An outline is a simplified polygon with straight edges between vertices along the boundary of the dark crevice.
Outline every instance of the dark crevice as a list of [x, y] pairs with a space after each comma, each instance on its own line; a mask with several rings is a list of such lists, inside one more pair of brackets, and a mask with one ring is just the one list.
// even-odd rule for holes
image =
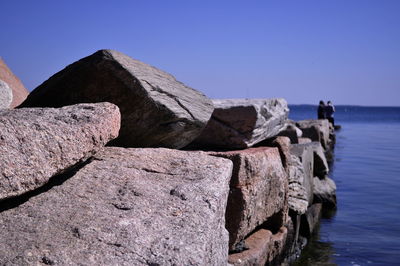
[[42, 186], [38, 188], [20, 195], [8, 198], [0, 201], [0, 213], [7, 210], [18, 207], [19, 206], [26, 202], [31, 198], [40, 194], [44, 193], [48, 191], [53, 187], [62, 185], [66, 181], [77, 173], [81, 169], [88, 164], [94, 159], [92, 157], [82, 162], [79, 162], [73, 166], [63, 171], [63, 173], [54, 176], [50, 178], [48, 182]]

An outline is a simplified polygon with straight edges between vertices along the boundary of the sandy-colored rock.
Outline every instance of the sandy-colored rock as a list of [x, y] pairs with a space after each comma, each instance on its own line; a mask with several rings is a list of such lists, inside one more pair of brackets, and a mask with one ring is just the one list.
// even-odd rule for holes
[[8, 85], [7, 83], [1, 80], [0, 81], [0, 109], [5, 108], [9, 108], [12, 102], [13, 97], [12, 90]]
[[258, 226], [266, 222], [272, 227], [276, 228], [280, 228], [285, 221], [288, 212], [287, 205], [287, 177], [281, 161], [278, 149], [270, 147], [259, 147], [236, 151], [213, 153], [209, 153], [213, 155], [230, 159], [234, 165], [230, 188], [226, 213], [226, 227], [229, 233], [230, 245], [230, 250], [235, 249], [235, 245], [242, 240]]
[[99, 103], [97, 104], [82, 104], [60, 108], [40, 108], [6, 109], [0, 110], [0, 199], [16, 196], [37, 188], [43, 185], [53, 176], [60, 173], [76, 164], [85, 160], [91, 156], [109, 141], [117, 136], [120, 125], [120, 114], [117, 106], [109, 103]]
[[215, 99], [213, 102], [215, 109], [212, 115], [211, 119], [202, 133], [192, 144], [194, 147], [209, 148], [218, 148], [231, 150], [236, 149], [242, 149], [250, 147], [266, 139], [277, 135], [284, 125], [288, 115], [288, 111], [287, 102], [283, 99], [223, 99], [219, 100]]
[[246, 245], [249, 249], [242, 252], [229, 255], [229, 263], [236, 266], [263, 266], [279, 258], [284, 249], [288, 231], [286, 227], [282, 227], [275, 235], [270, 230], [261, 229], [257, 231], [248, 237], [245, 241]]
[[302, 138], [298, 138], [298, 144], [304, 144], [312, 142], [313, 141], [309, 138], [305, 138], [301, 137]]
[[43, 264], [66, 265], [226, 265], [228, 257], [228, 235], [226, 230], [224, 217], [232, 167], [232, 163], [228, 160], [207, 155], [201, 152], [189, 152], [165, 149], [130, 149], [107, 147], [102, 152], [95, 155], [93, 160], [60, 186], [56, 186], [19, 206], [0, 213], [0, 265], [39, 265]]
[[25, 100], [29, 93], [27, 89], [25, 88], [20, 79], [15, 76], [3, 60], [0, 57], [0, 80], [2, 80], [8, 84], [12, 91], [12, 101], [9, 107], [13, 108], [17, 106], [23, 102]]
[[211, 101], [201, 93], [176, 80], [172, 75], [139, 61], [135, 60], [124, 54], [111, 50], [101, 50], [72, 64], [51, 77], [33, 91], [21, 106], [26, 107], [58, 107], [77, 103], [106, 101], [116, 104], [121, 110], [121, 128], [119, 137], [113, 141], [113, 145], [128, 147], [156, 147], [179, 148], [185, 146], [200, 134], [210, 118], [214, 108]]

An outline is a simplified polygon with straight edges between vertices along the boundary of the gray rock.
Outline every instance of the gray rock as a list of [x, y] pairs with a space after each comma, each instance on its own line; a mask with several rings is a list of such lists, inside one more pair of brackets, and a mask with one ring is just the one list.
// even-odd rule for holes
[[306, 211], [309, 204], [309, 199], [310, 197], [308, 193], [309, 189], [307, 190], [309, 183], [306, 178], [303, 165], [298, 157], [292, 155], [288, 167], [288, 205], [289, 209], [299, 214], [304, 214]]
[[9, 108], [12, 102], [12, 99], [13, 97], [11, 88], [9, 87], [7, 83], [1, 80], [0, 81], [0, 108]]
[[209, 122], [200, 136], [194, 141], [193, 146], [229, 149], [241, 149], [250, 147], [266, 139], [277, 135], [283, 126], [287, 118], [289, 110], [287, 106], [287, 102], [283, 99], [225, 99], [221, 100], [213, 100], [215, 109]]
[[300, 234], [305, 237], [310, 238], [313, 232], [318, 224], [321, 217], [322, 205], [321, 203], [314, 203], [316, 204], [312, 204], [307, 210], [306, 213], [302, 215], [301, 219], [300, 230]]
[[232, 160], [234, 169], [230, 183], [230, 190], [226, 214], [226, 227], [229, 233], [229, 240], [230, 250], [234, 250], [236, 245], [259, 226], [264, 223], [264, 228], [274, 230], [281, 227], [286, 220], [288, 211], [287, 202], [287, 177], [281, 161], [278, 149], [270, 147], [259, 147], [236, 151], [213, 153], [210, 154]]
[[304, 145], [308, 145], [313, 148], [314, 158], [314, 168], [313, 172], [314, 176], [318, 176], [320, 178], [324, 178], [329, 172], [329, 168], [325, 154], [321, 145], [319, 142], [312, 142], [307, 144], [302, 144]]
[[296, 126], [294, 122], [290, 121], [287, 121], [278, 134], [280, 136], [285, 136], [289, 137], [292, 144], [296, 144], [299, 143], [299, 139], [302, 135], [302, 131]]
[[308, 201], [309, 206], [313, 203], [313, 180], [314, 174], [313, 176], [314, 166], [314, 155], [313, 148], [310, 146], [306, 144], [292, 144], [290, 148], [290, 150], [291, 154], [295, 156], [299, 159], [303, 166], [304, 173], [303, 174], [302, 186], [306, 189]]
[[228, 236], [225, 227], [225, 211], [232, 168], [232, 163], [228, 160], [207, 155], [201, 152], [188, 152], [164, 149], [129, 149], [110, 147], [95, 155], [94, 160], [85, 166], [63, 184], [33, 198], [18, 207], [0, 212], [0, 264], [37, 265], [48, 262], [57, 265], [226, 265], [228, 256]]
[[336, 207], [336, 185], [334, 181], [328, 177], [327, 176], [322, 179], [318, 178], [319, 177], [314, 177], [313, 183], [314, 189], [313, 187], [314, 192], [315, 202], [319, 202], [324, 204], [326, 206], [332, 208]]
[[314, 141], [320, 142], [322, 146], [325, 150], [329, 150], [331, 148], [330, 131], [331, 133], [330, 124], [327, 119], [320, 119], [318, 120], [305, 120], [299, 121], [295, 124], [303, 131], [302, 137], [310, 138], [313, 142]]
[[30, 108], [5, 110], [0, 110], [0, 199], [16, 196], [37, 188], [48, 182], [51, 177], [88, 158], [109, 141], [117, 136], [120, 125], [120, 114], [117, 106], [109, 103], [99, 103], [97, 104], [81, 104], [58, 109], [50, 108]]
[[23, 102], [26, 98], [29, 93], [27, 89], [24, 86], [20, 79], [13, 74], [13, 73], [8, 67], [4, 61], [0, 58], [0, 80], [2, 80], [7, 83], [7, 84], [11, 90], [12, 96], [12, 101], [9, 106], [9, 108], [13, 108], [17, 106]]
[[211, 101], [201, 93], [176, 80], [173, 76], [156, 68], [131, 58], [119, 52], [110, 50], [101, 50], [74, 63], [54, 75], [34, 90], [21, 106], [26, 107], [57, 107], [84, 102], [95, 102], [106, 101], [116, 104], [121, 110], [121, 128], [119, 137], [113, 141], [113, 145], [129, 147], [157, 147], [180, 148], [186, 145], [199, 135], [210, 118], [213, 111], [213, 106]]

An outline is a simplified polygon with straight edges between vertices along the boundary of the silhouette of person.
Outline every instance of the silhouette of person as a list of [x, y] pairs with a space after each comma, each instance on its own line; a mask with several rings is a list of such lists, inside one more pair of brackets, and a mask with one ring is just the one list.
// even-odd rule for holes
[[334, 122], [334, 116], [335, 108], [332, 103], [331, 101], [328, 101], [325, 109], [325, 113], [326, 117], [330, 123], [332, 123], [333, 127], [335, 125]]
[[326, 117], [325, 110], [326, 106], [324, 102], [324, 101], [321, 100], [319, 103], [318, 109], [317, 111], [318, 115], [318, 119], [326, 119]]

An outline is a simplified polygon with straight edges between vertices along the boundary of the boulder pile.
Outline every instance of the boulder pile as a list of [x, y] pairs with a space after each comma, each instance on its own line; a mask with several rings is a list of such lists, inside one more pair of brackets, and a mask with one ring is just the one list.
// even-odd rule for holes
[[318, 223], [322, 208], [336, 208], [335, 183], [330, 177], [328, 154], [332, 155], [335, 134], [327, 120], [309, 120], [296, 122], [288, 120], [288, 107], [285, 99], [243, 99], [211, 100], [199, 92], [183, 84], [165, 72], [112, 50], [101, 50], [70, 65], [54, 75], [33, 91], [17, 109], [12, 109], [10, 105], [15, 96], [8, 81], [0, 82], [0, 183], [0, 265], [259, 265], [276, 265], [295, 256]]

